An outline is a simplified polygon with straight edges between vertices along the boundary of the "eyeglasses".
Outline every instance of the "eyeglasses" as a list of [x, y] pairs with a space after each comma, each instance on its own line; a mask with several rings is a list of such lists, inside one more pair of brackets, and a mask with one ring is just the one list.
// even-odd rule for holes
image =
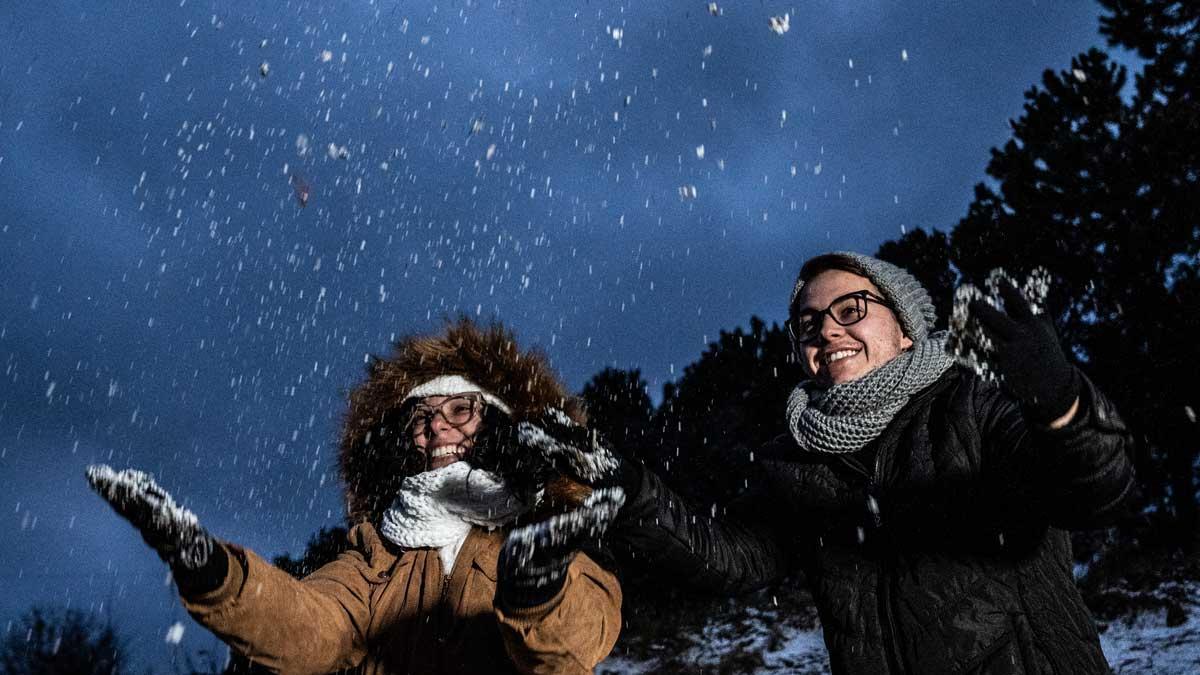
[[785, 322], [789, 335], [794, 345], [802, 345], [810, 343], [818, 337], [822, 328], [824, 316], [828, 315], [837, 325], [848, 326], [862, 321], [867, 315], [868, 301], [890, 307], [887, 301], [866, 290], [860, 290], [840, 296], [833, 300], [824, 310], [807, 309], [799, 312]]
[[406, 427], [411, 433], [420, 434], [425, 434], [431, 426], [435, 415], [440, 414], [446, 422], [456, 429], [468, 424], [483, 407], [484, 403], [480, 397], [467, 395], [449, 397], [435, 407], [421, 403], [416, 404], [408, 420]]

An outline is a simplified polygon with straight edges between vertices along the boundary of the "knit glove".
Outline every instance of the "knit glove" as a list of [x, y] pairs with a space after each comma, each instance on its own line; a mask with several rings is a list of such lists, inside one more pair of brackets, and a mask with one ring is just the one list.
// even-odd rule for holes
[[1037, 424], [1047, 425], [1067, 413], [1079, 395], [1080, 383], [1077, 371], [1070, 363], [1062, 349], [1051, 319], [1046, 313], [1037, 311], [1027, 293], [1022, 293], [1011, 279], [1005, 277], [995, 284], [993, 297], [971, 299], [967, 304], [969, 316], [982, 330], [984, 358], [996, 372], [1005, 390], [1021, 404], [1027, 419]]
[[171, 568], [182, 591], [199, 592], [215, 589], [225, 577], [228, 567], [227, 553], [201, 525], [191, 511], [176, 504], [172, 497], [154, 481], [151, 475], [131, 468], [118, 472], [106, 465], [90, 465], [86, 471], [86, 476], [92, 488], [103, 497], [116, 512], [130, 522], [139, 532], [145, 541]]
[[599, 540], [619, 511], [625, 499], [624, 492], [620, 487], [610, 487], [596, 490], [577, 508], [513, 530], [509, 534], [499, 556], [499, 599], [502, 605], [510, 609], [536, 606], [551, 600], [564, 586], [568, 567], [575, 554], [585, 545]]
[[628, 487], [630, 468], [627, 461], [610, 449], [599, 433], [576, 423], [562, 410], [555, 408], [548, 408], [541, 418], [534, 422], [524, 421], [518, 424], [518, 444], [533, 456], [539, 456], [562, 472], [584, 484], [596, 488], [619, 486]]

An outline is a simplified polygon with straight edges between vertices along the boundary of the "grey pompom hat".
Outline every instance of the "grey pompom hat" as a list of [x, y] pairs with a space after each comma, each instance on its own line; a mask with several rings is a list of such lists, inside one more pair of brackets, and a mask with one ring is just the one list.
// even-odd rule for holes
[[789, 300], [789, 316], [791, 315], [800, 293], [806, 282], [822, 272], [832, 269], [847, 269], [865, 277], [878, 287], [884, 297], [891, 305], [906, 336], [916, 343], [923, 342], [933, 329], [936, 319], [936, 312], [929, 293], [912, 274], [900, 267], [879, 259], [857, 253], [844, 251], [821, 254], [805, 262], [800, 271]]

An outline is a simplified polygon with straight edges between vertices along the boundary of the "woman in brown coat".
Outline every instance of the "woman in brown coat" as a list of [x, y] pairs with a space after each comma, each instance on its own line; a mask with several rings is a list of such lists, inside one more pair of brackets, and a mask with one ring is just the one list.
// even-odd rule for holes
[[585, 553], [617, 511], [624, 497], [619, 488], [593, 491], [555, 476], [551, 469], [519, 451], [513, 430], [518, 422], [540, 416], [549, 407], [564, 407], [577, 423], [584, 417], [539, 353], [520, 353], [510, 334], [498, 325], [482, 330], [464, 318], [439, 336], [402, 339], [389, 358], [373, 360], [367, 380], [352, 392], [341, 441], [340, 470], [350, 515], [349, 550], [299, 582], [243, 547], [214, 539], [143, 472], [92, 466], [87, 474], [95, 489], [139, 529], [146, 540], [171, 567], [188, 611], [242, 656], [280, 673], [322, 673], [352, 668], [371, 673], [590, 672], [612, 649], [620, 628], [621, 590], [614, 575]]

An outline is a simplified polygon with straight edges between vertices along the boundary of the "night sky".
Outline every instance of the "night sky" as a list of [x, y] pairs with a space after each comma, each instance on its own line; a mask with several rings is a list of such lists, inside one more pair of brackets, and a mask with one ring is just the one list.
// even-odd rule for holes
[[[162, 669], [174, 652], [213, 648], [213, 638], [186, 619], [153, 552], [86, 487], [82, 468], [95, 461], [150, 470], [215, 533], [268, 555], [298, 551], [319, 526], [341, 523], [342, 503], [333, 463], [345, 392], [363, 375], [364, 354], [385, 352], [395, 336], [435, 330], [445, 316], [499, 317], [527, 344], [541, 346], [574, 391], [603, 367], [641, 368], [655, 400], [721, 330], [747, 325], [751, 314], [781, 322], [794, 274], [804, 257], [843, 247], [866, 252], [914, 227], [950, 229], [964, 213], [993, 146], [1006, 142], [1025, 90], [1090, 46], [1100, 46], [1097, 5], [1079, 0], [988, 2], [857, 0], [720, 2], [717, 17], [703, 1], [630, 3], [373, 1], [252, 3], [179, 0], [165, 3], [7, 2], [0, 5], [0, 530], [0, 633], [34, 603], [109, 612], [142, 663]], [[179, 646], [163, 641], [175, 620], [189, 625]], [[787, 13], [789, 31], [772, 33], [769, 18]]]

